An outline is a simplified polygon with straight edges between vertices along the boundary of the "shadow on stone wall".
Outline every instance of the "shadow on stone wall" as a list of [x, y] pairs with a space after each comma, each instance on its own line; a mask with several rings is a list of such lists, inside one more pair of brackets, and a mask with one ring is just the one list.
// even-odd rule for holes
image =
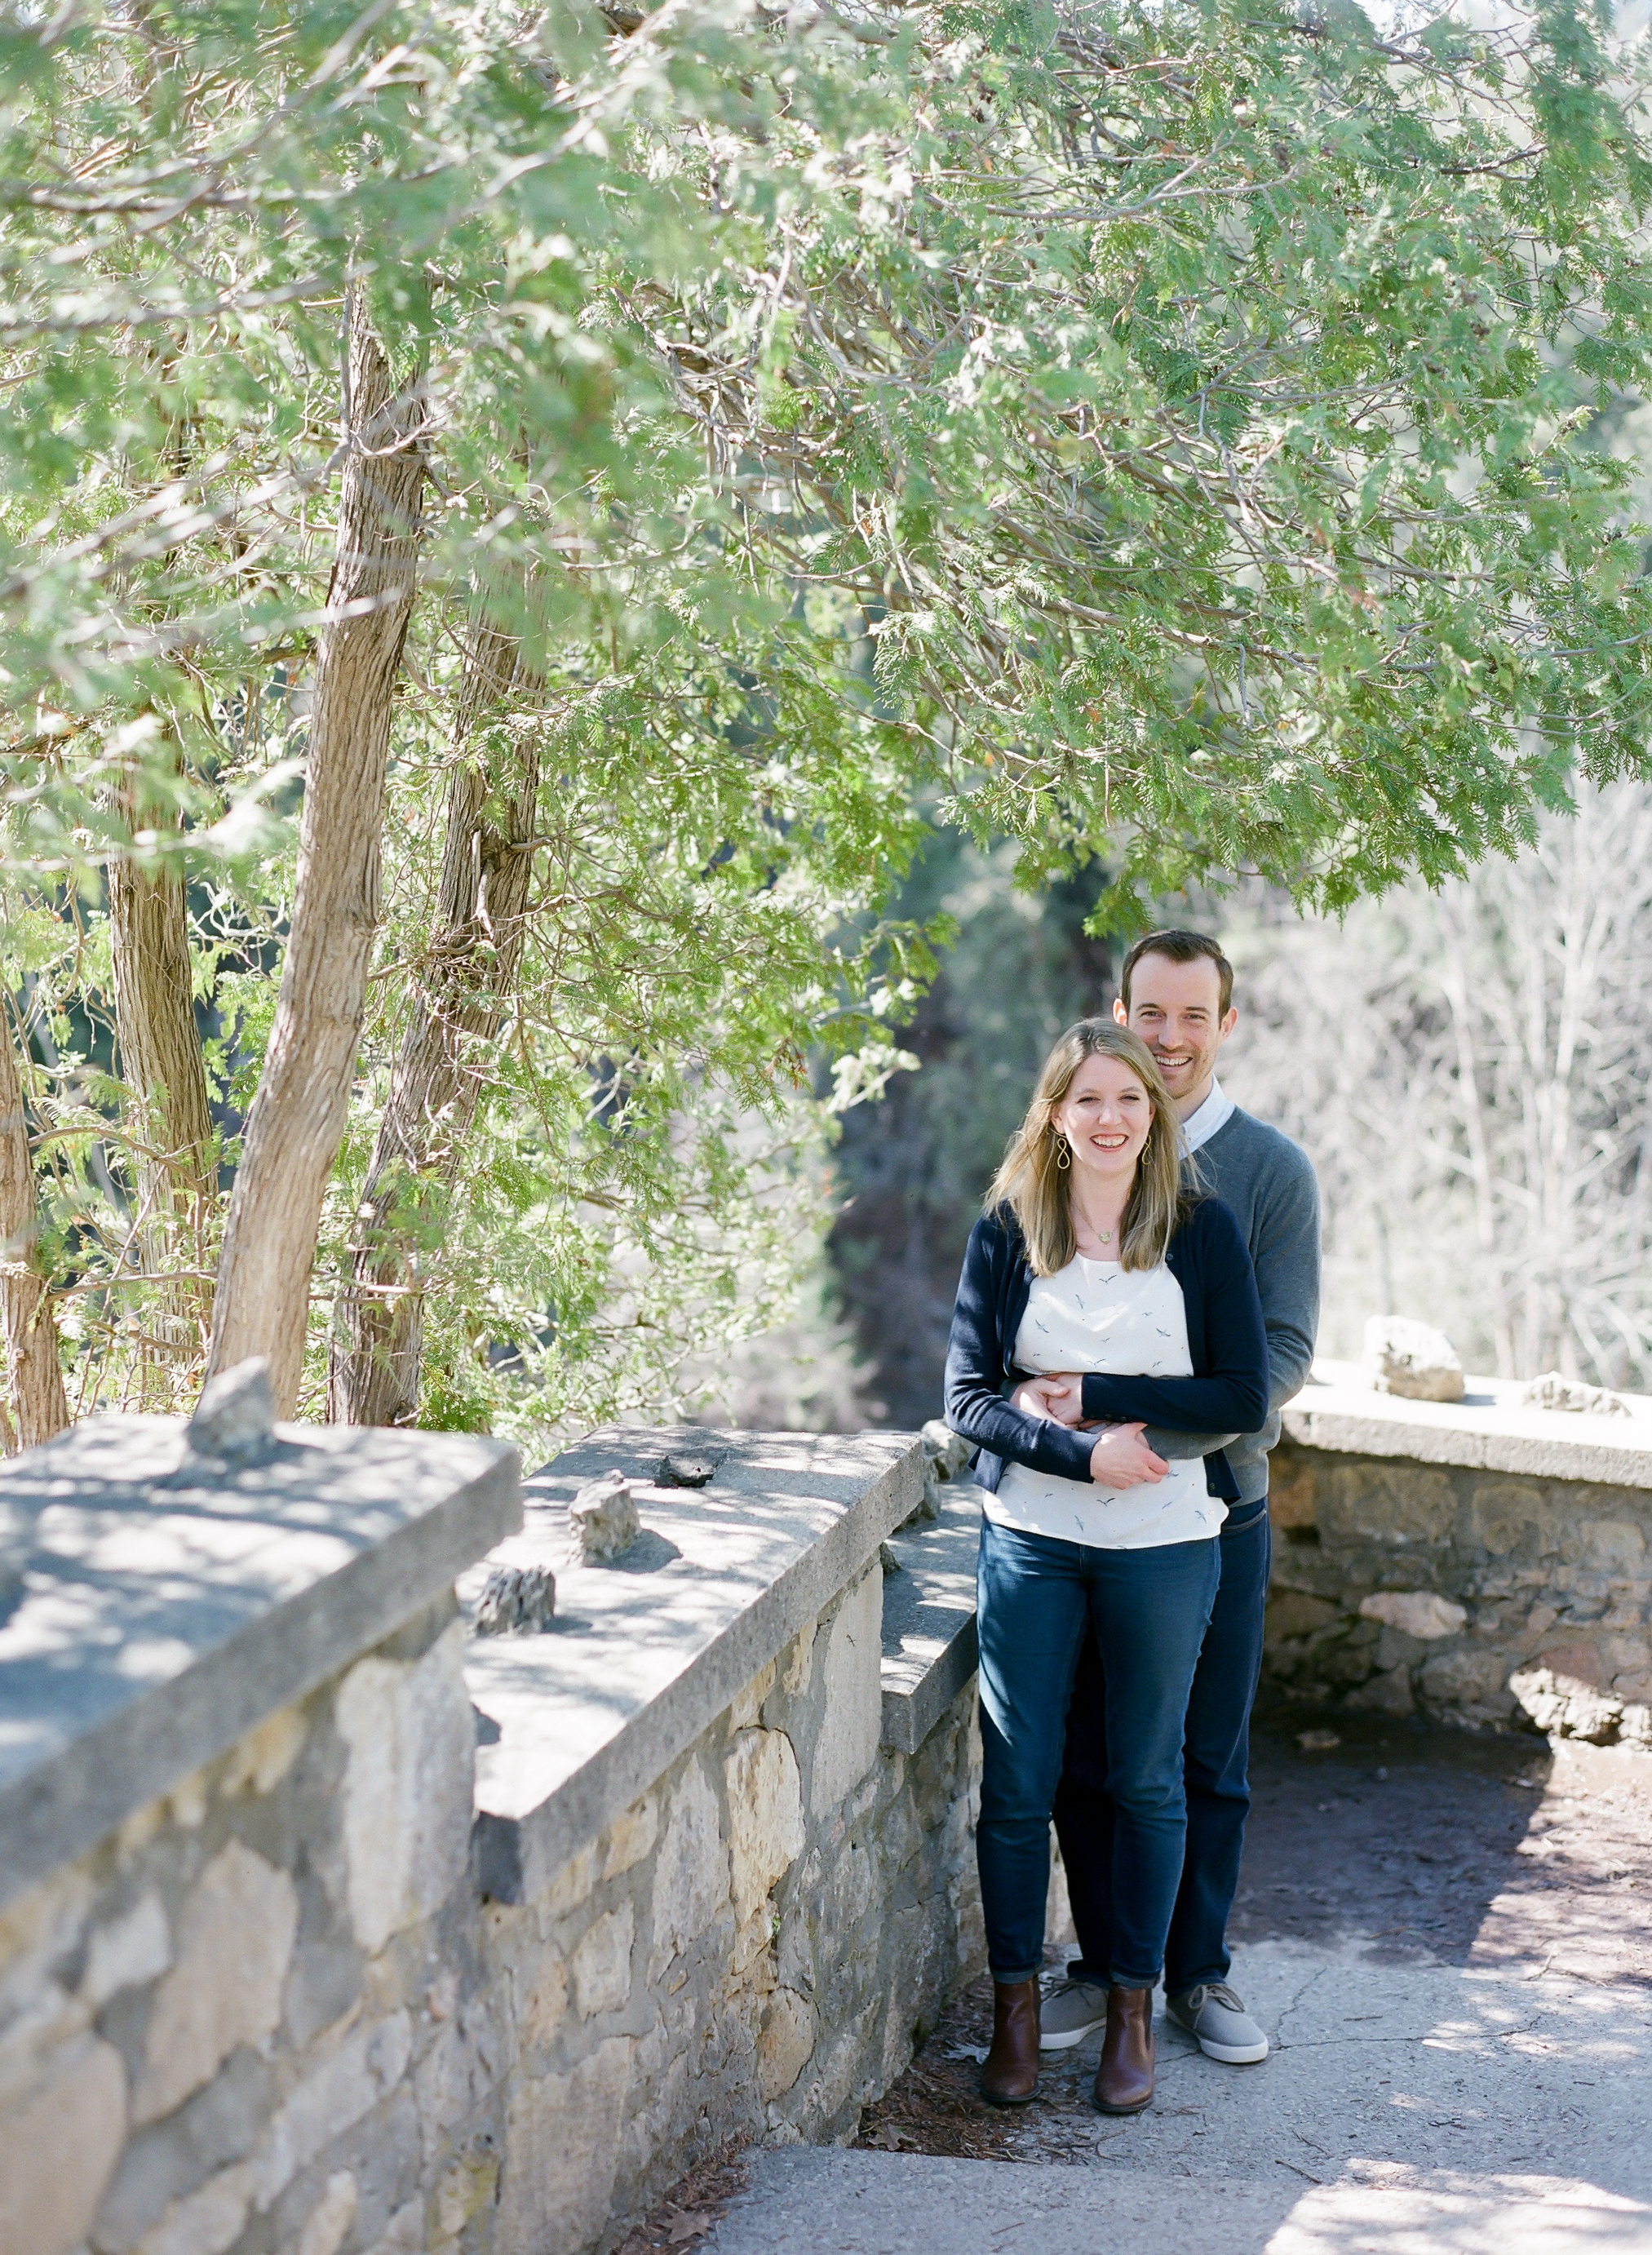
[[1641, 1490], [1322, 1451], [1283, 1440], [1274, 1455], [1271, 1489], [1275, 1544], [1265, 1670], [1270, 1683], [1296, 1698], [1398, 1718], [1418, 1714], [1470, 1727], [1544, 1732], [1604, 1745], [1621, 1741], [1652, 1746], [1652, 1651], [1648, 1640], [1652, 1579], [1652, 1497]]

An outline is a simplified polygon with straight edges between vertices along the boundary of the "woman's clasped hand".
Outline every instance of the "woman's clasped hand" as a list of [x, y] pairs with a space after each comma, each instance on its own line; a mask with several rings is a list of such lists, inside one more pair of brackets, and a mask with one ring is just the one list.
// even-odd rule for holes
[[1047, 1417], [1080, 1430], [1097, 1432], [1090, 1459], [1090, 1477], [1094, 1483], [1118, 1490], [1164, 1479], [1170, 1466], [1145, 1440], [1145, 1423], [1128, 1422], [1100, 1427], [1081, 1416], [1081, 1378], [1074, 1373], [1025, 1380], [1011, 1394], [1012, 1404], [1027, 1415]]

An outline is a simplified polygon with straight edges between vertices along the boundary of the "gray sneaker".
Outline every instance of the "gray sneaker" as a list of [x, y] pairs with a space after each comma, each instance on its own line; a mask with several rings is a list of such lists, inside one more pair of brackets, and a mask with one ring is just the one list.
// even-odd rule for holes
[[1108, 1987], [1068, 1978], [1058, 1982], [1043, 1999], [1040, 2010], [1040, 2051], [1052, 2052], [1078, 2047], [1089, 2035], [1106, 2026]]
[[1249, 2017], [1239, 1995], [1226, 1983], [1202, 1984], [1185, 1992], [1166, 1998], [1166, 2015], [1177, 2026], [1195, 2037], [1206, 2055], [1226, 2064], [1253, 2064], [1267, 2058], [1269, 2041], [1256, 2022]]

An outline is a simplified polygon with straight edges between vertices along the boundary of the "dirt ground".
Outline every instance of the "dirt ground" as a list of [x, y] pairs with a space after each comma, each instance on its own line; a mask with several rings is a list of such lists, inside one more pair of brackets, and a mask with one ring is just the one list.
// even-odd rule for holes
[[733, 2197], [746, 2187], [749, 2174], [744, 2151], [732, 2145], [685, 2175], [632, 2231], [616, 2251], [616, 2255], [657, 2255], [657, 2251], [689, 2246], [711, 2231]]

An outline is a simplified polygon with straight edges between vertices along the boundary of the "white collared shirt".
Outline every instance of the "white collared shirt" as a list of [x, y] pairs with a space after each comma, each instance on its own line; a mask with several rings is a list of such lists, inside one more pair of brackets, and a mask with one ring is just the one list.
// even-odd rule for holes
[[1230, 1120], [1237, 1107], [1223, 1090], [1219, 1080], [1213, 1078], [1207, 1095], [1192, 1114], [1182, 1121], [1182, 1133], [1185, 1149], [1190, 1155], [1209, 1142]]

